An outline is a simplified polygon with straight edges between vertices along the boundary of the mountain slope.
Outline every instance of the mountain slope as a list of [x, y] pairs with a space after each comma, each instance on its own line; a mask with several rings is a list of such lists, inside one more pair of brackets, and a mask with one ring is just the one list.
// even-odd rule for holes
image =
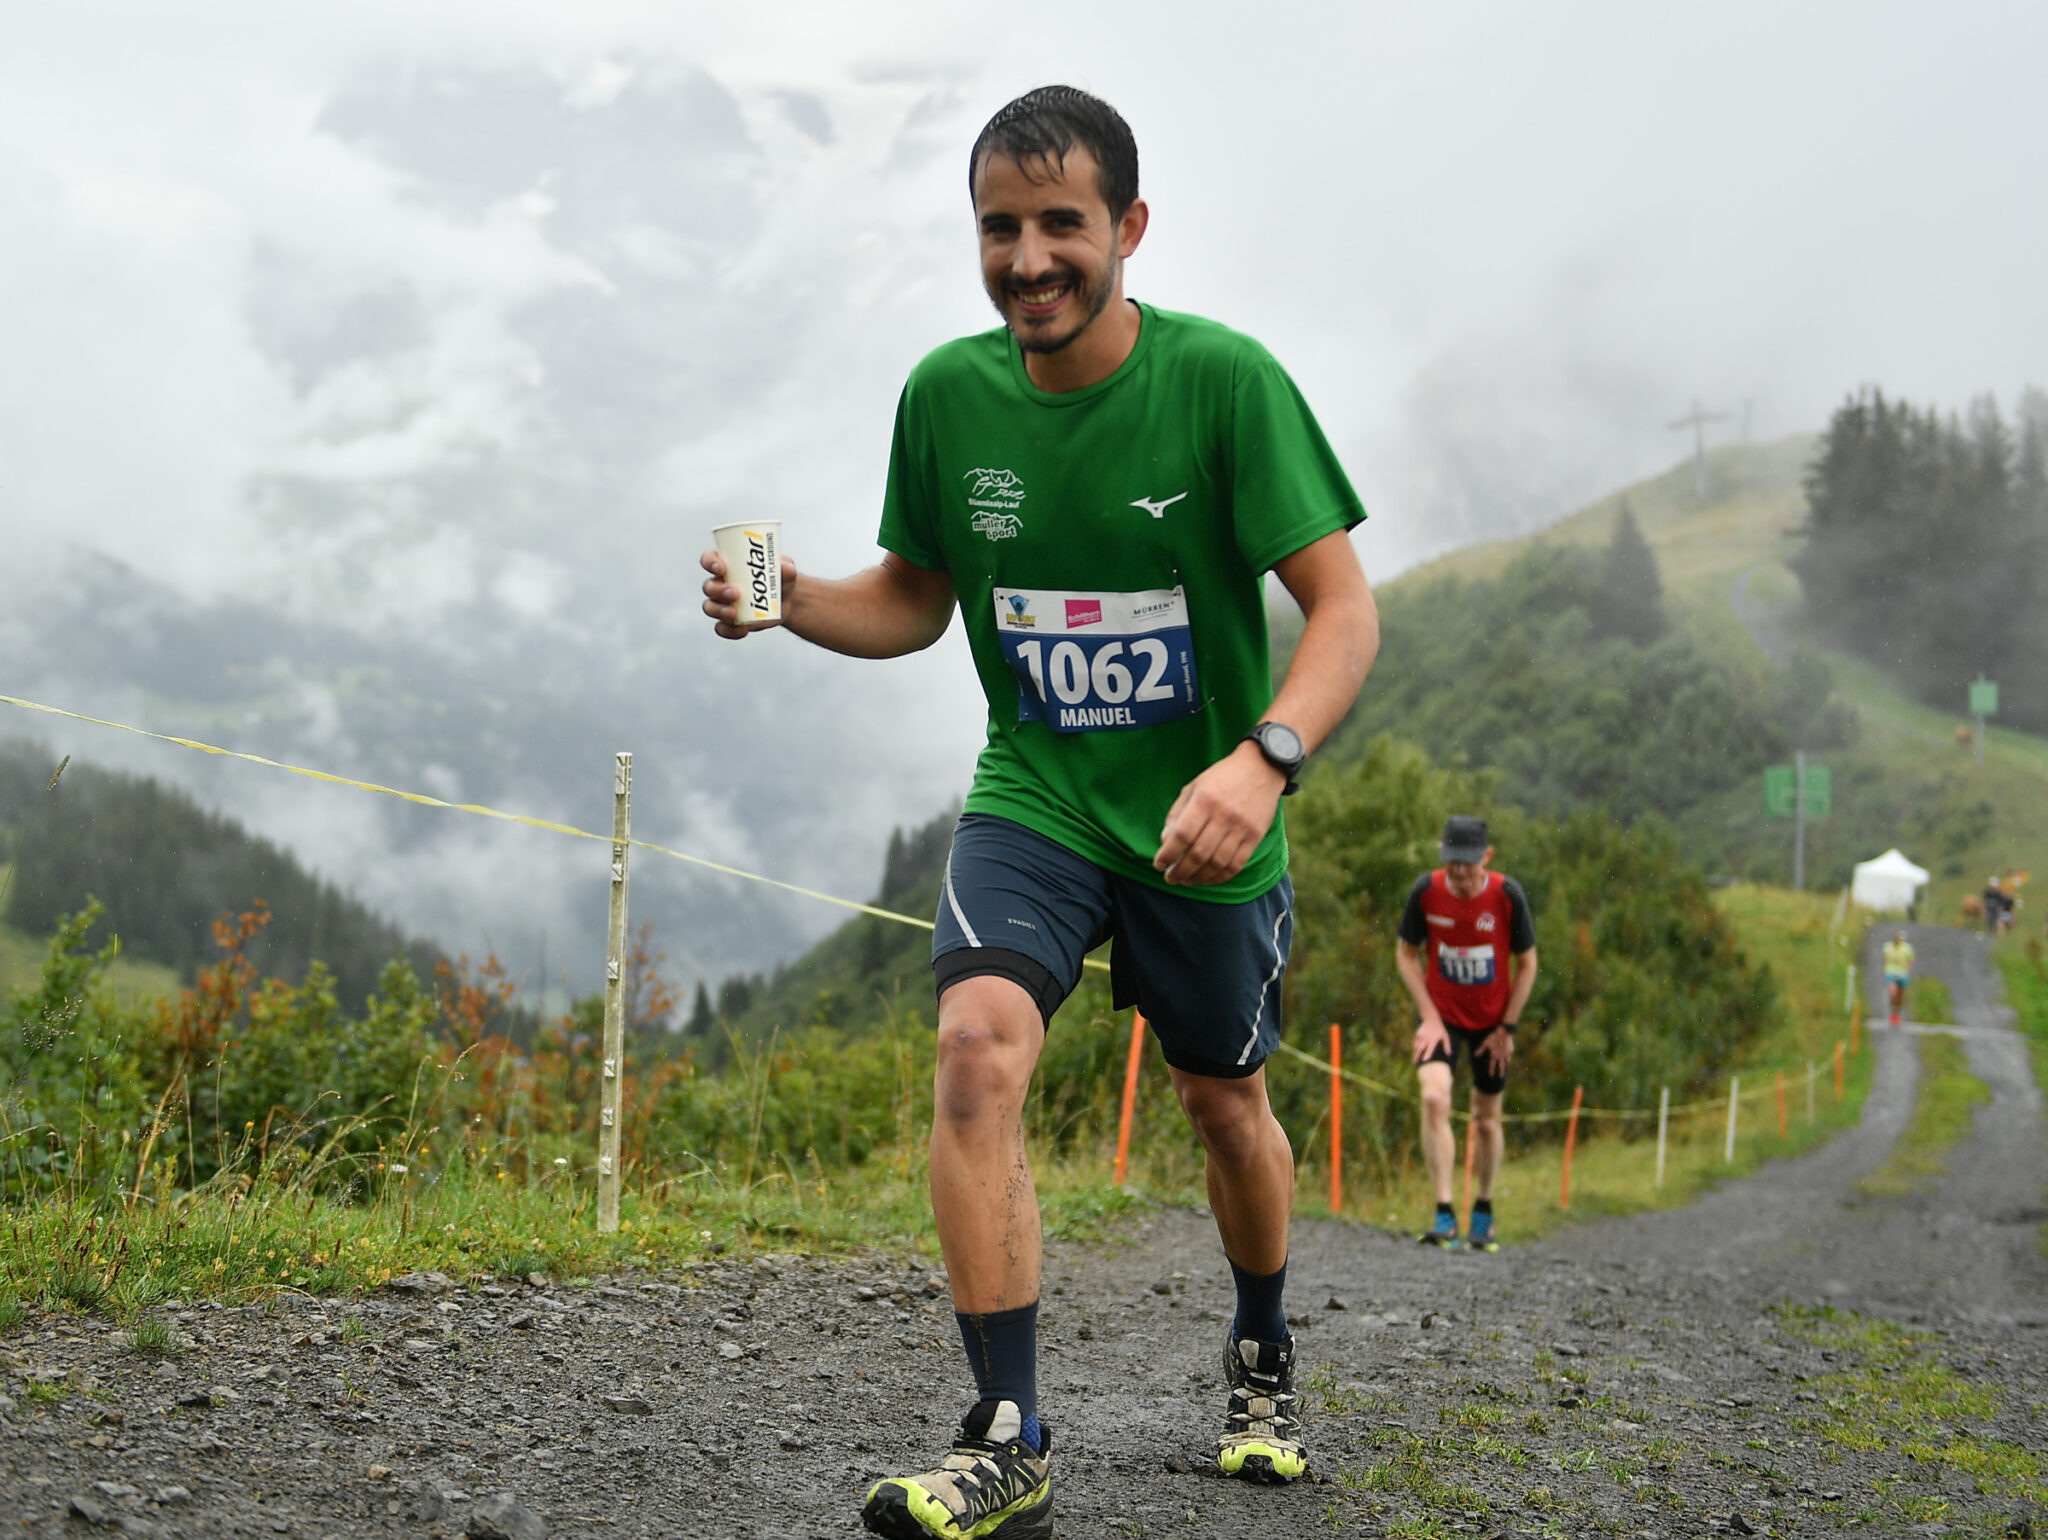
[[[1770, 745], [1769, 761], [1783, 763], [1802, 745], [1834, 774], [1834, 812], [1809, 826], [1807, 869], [1810, 887], [1844, 884], [1854, 863], [1896, 844], [1933, 872], [1932, 913], [1947, 919], [1992, 870], [2048, 868], [2048, 740], [1994, 728], [1982, 766], [1955, 735], [1964, 718], [1920, 706], [1874, 665], [1819, 645], [1796, 578], [1785, 562], [1803, 545], [1803, 471], [1817, 441], [1803, 435], [1768, 445], [1722, 447], [1707, 455], [1707, 494], [1696, 494], [1692, 461], [1623, 490], [1531, 537], [1461, 550], [1382, 586], [1389, 627], [1461, 630], [1519, 619], [1418, 605], [1423, 594], [1463, 592], [1468, 605], [1484, 605], [1514, 573], [1551, 556], [1590, 574], [1625, 501], [1656, 555], [1673, 624], [1693, 652], [1760, 696], [1775, 694], [1783, 740]], [[1765, 818], [1755, 745], [1710, 724], [1690, 736], [1699, 796], [1656, 808], [1674, 821], [1690, 854], [1708, 868], [1781, 883], [1791, 878], [1792, 824]], [[1402, 642], [1390, 636], [1388, 651], [1335, 752], [1341, 757], [1374, 731], [1406, 732], [1432, 746], [1425, 708], [1389, 709], [1411, 684], [1386, 672], [1401, 667]], [[1473, 763], [1513, 763], [1518, 744], [1568, 734], [1576, 725], [1556, 715], [1563, 693], [1531, 698], [1527, 715]], [[1638, 757], [1657, 735], [1624, 715], [1605, 724], [1619, 757]], [[1590, 646], [1560, 652], [1559, 667], [1598, 668], [1598, 652]], [[1724, 773], [1732, 756], [1745, 760], [1739, 776]], [[1854, 717], [1846, 736], [1837, 718], [1845, 707]]]

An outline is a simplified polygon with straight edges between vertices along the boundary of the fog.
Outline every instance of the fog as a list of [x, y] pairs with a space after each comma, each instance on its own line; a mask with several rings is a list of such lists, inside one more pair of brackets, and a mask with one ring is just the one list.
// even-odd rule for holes
[[[695, 560], [714, 521], [779, 515], [799, 565], [831, 573], [870, 557], [896, 389], [922, 352], [994, 320], [978, 287], [963, 160], [980, 122], [1021, 88], [1063, 78], [1117, 102], [1137, 132], [1153, 226], [1128, 272], [1132, 293], [1257, 335], [1299, 378], [1374, 514], [1355, 539], [1376, 579], [1456, 545], [1531, 529], [1690, 450], [1666, 424], [1697, 398], [1758, 439], [1816, 427], [1861, 382], [1948, 403], [2041, 381], [2048, 345], [2035, 96], [2048, 16], [2029, 6], [1100, 6], [1082, 28], [991, 6], [382, 3], [14, 8], [0, 68], [0, 518], [13, 604], [0, 617], [0, 690], [353, 775], [603, 827], [614, 748], [637, 752], [637, 833], [852, 898], [872, 891], [890, 826], [923, 821], [967, 785], [982, 714], [960, 638], [888, 665], [830, 659], [780, 635], [718, 645], [695, 612]], [[603, 915], [602, 851], [9, 712], [0, 729], [174, 779], [282, 842], [406, 926], [535, 972], [541, 937], [576, 989], [594, 986]], [[788, 956], [840, 917], [830, 908], [642, 858], [634, 903], [682, 965], [716, 977]]]

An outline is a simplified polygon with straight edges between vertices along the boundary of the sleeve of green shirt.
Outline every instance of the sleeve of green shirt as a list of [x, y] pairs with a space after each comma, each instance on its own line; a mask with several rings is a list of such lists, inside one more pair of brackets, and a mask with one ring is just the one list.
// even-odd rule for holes
[[1267, 357], [1240, 371], [1235, 384], [1232, 427], [1233, 504], [1238, 552], [1254, 571], [1263, 573], [1288, 556], [1330, 533], [1353, 528], [1366, 514], [1336, 456], [1297, 387], [1278, 362]]
[[878, 544], [928, 572], [948, 570], [936, 524], [936, 502], [929, 485], [930, 456], [925, 446], [926, 433], [914, 378], [904, 387], [897, 408]]

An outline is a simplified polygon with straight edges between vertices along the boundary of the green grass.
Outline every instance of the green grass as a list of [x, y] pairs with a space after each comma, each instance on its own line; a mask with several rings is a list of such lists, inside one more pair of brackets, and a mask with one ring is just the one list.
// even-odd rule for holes
[[1917, 1036], [1921, 1072], [1913, 1116], [1887, 1160], [1858, 1184], [1862, 1191], [1873, 1196], [1893, 1196], [1926, 1190], [1946, 1171], [1946, 1153], [1971, 1130], [1975, 1106], [1991, 1101], [1989, 1089], [1969, 1071], [1966, 1053], [1958, 1040], [1948, 1035]]
[[[643, 1266], [678, 1266], [721, 1253], [761, 1251], [933, 1250], [921, 1125], [904, 1124], [894, 1142], [851, 1169], [787, 1163], [748, 1182], [714, 1168], [686, 1178], [647, 1176], [624, 1195], [619, 1233], [596, 1233], [591, 1186], [542, 1161], [516, 1159], [515, 1140], [481, 1135], [432, 1171], [368, 1179], [346, 1192], [311, 1192], [282, 1169], [274, 1176], [236, 1164], [194, 1192], [151, 1185], [132, 1204], [62, 1190], [0, 1218], [0, 1297], [140, 1322], [169, 1297], [255, 1299], [286, 1290], [329, 1296], [371, 1290], [402, 1272], [434, 1268], [457, 1277], [543, 1272], [566, 1279]], [[1549, 1143], [1509, 1162], [1497, 1188], [1511, 1244], [1575, 1216], [1680, 1204], [1708, 1184], [1806, 1146], [1854, 1119], [1868, 1078], [1868, 1052], [1851, 1062], [1846, 1098], [1836, 1101], [1830, 1072], [1833, 1043], [1842, 1033], [1839, 945], [1826, 899], [1761, 889], [1733, 889], [1719, 900], [1746, 947], [1776, 970], [1787, 1007], [1780, 1028], [1753, 1044], [1745, 1067], [1753, 1077], [1789, 1068], [1789, 1130], [1780, 1139], [1770, 1095], [1746, 1101], [1736, 1164], [1721, 1163], [1722, 1103], [1675, 1119], [1666, 1185], [1653, 1188], [1646, 1140], [1589, 1124], [1575, 1156], [1572, 1215], [1557, 1208], [1560, 1148]], [[1140, 1120], [1162, 1120], [1137, 1147], [1128, 1190], [1110, 1184], [1113, 1124], [1059, 1154], [1048, 1144], [1033, 1149], [1048, 1232], [1086, 1242], [1113, 1234], [1120, 1218], [1152, 1201], [1202, 1201], [1201, 1153], [1175, 1107], [1160, 1101], [1140, 1105]], [[1419, 1224], [1428, 1196], [1412, 1181], [1392, 1189], [1352, 1190], [1351, 1214]], [[1326, 1177], [1307, 1139], [1299, 1210], [1327, 1214]], [[1806, 1122], [1802, 1065], [1820, 1065], [1815, 1121]]]
[[[2016, 1012], [2018, 1028], [2028, 1040], [2037, 1083], [2048, 1093], [2048, 948], [2039, 936], [2022, 938], [2014, 934], [1999, 942], [1994, 954], [2004, 978], [2008, 1001]], [[2048, 1222], [2040, 1227], [2041, 1248], [2048, 1253]]]
[[1955, 1019], [1952, 999], [1947, 986], [1941, 979], [1930, 976], [1913, 979], [1908, 988], [1905, 1010], [1906, 1020], [1931, 1025], [1953, 1025]]
[[[1786, 1329], [1842, 1356], [1850, 1365], [1813, 1383], [1820, 1414], [1801, 1422], [1845, 1460], [1861, 1455], [1896, 1454], [1923, 1465], [1954, 1470], [1970, 1476], [1978, 1494], [2037, 1503], [2048, 1501], [2048, 1478], [2040, 1455], [2001, 1438], [1970, 1431], [1963, 1425], [1995, 1418], [2005, 1400], [2002, 1390], [1959, 1373], [1940, 1356], [1939, 1339], [1886, 1321], [1827, 1309], [1784, 1306], [1776, 1312]], [[1927, 1497], [1897, 1494], [1894, 1481], [1879, 1476], [1876, 1485], [1891, 1516], [1904, 1522], [1925, 1522]]]
[[[0, 1002], [14, 991], [33, 988], [41, 975], [48, 946], [48, 939], [28, 936], [0, 922]], [[182, 982], [175, 970], [162, 965], [125, 956], [116, 959], [108, 977], [117, 999], [127, 1006], [174, 994]], [[5, 882], [9, 867], [0, 862], [0, 884]]]

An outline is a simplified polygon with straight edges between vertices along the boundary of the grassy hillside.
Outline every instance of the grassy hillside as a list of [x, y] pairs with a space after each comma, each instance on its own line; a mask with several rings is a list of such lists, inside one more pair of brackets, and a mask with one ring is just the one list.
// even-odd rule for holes
[[[0, 1001], [33, 986], [41, 975], [49, 944], [48, 939], [26, 935], [0, 923]], [[109, 980], [117, 998], [125, 1004], [138, 1004], [175, 992], [180, 981], [176, 972], [169, 967], [124, 955], [114, 963]], [[6, 884], [9, 867], [0, 862], [0, 884]]]
[[[1814, 749], [1810, 757], [1833, 771], [1835, 813], [1809, 827], [1808, 885], [1840, 886], [1855, 863], [1896, 845], [1934, 874], [1929, 918], [1954, 919], [1963, 896], [1980, 891], [1989, 872], [2016, 868], [2048, 873], [2048, 739], [1992, 728], [1983, 765], [1955, 733], [1965, 720], [1921, 705], [1872, 664], [1817, 644], [1797, 578], [1785, 563], [1803, 544], [1803, 472], [1816, 440], [1801, 436], [1766, 445], [1726, 447], [1710, 452], [1707, 496], [1696, 497], [1690, 459], [1652, 480], [1625, 488], [1534, 536], [1457, 551], [1382, 586], [1388, 610], [1408, 625], [1428, 620], [1402, 611], [1404, 601], [1451, 579], [1481, 585], [1501, 582], [1534, 551], [1578, 547], [1590, 571], [1625, 499], [1655, 552], [1673, 625], [1701, 655], [1720, 661], [1733, 676], [1788, 688], [1792, 660], [1807, 656], [1801, 679], [1813, 680], [1813, 661], [1825, 667], [1835, 701], [1852, 709], [1856, 720], [1847, 745]], [[1689, 854], [1712, 871], [1783, 884], [1791, 872], [1792, 824], [1763, 816], [1760, 777], [1750, 774], [1670, 814]], [[1570, 725], [1545, 716], [1542, 699], [1533, 700], [1524, 732], [1553, 736]], [[1708, 761], [1724, 759], [1728, 747], [1709, 738], [1696, 743], [1704, 786], [1713, 783]], [[1367, 700], [1399, 690], [1401, 681], [1381, 677], [1368, 685]], [[1825, 686], [1807, 682], [1815, 720], [1827, 703]], [[1775, 760], [1782, 762], [1802, 738], [1795, 722]], [[1827, 741], [1817, 719], [1808, 744]]]

